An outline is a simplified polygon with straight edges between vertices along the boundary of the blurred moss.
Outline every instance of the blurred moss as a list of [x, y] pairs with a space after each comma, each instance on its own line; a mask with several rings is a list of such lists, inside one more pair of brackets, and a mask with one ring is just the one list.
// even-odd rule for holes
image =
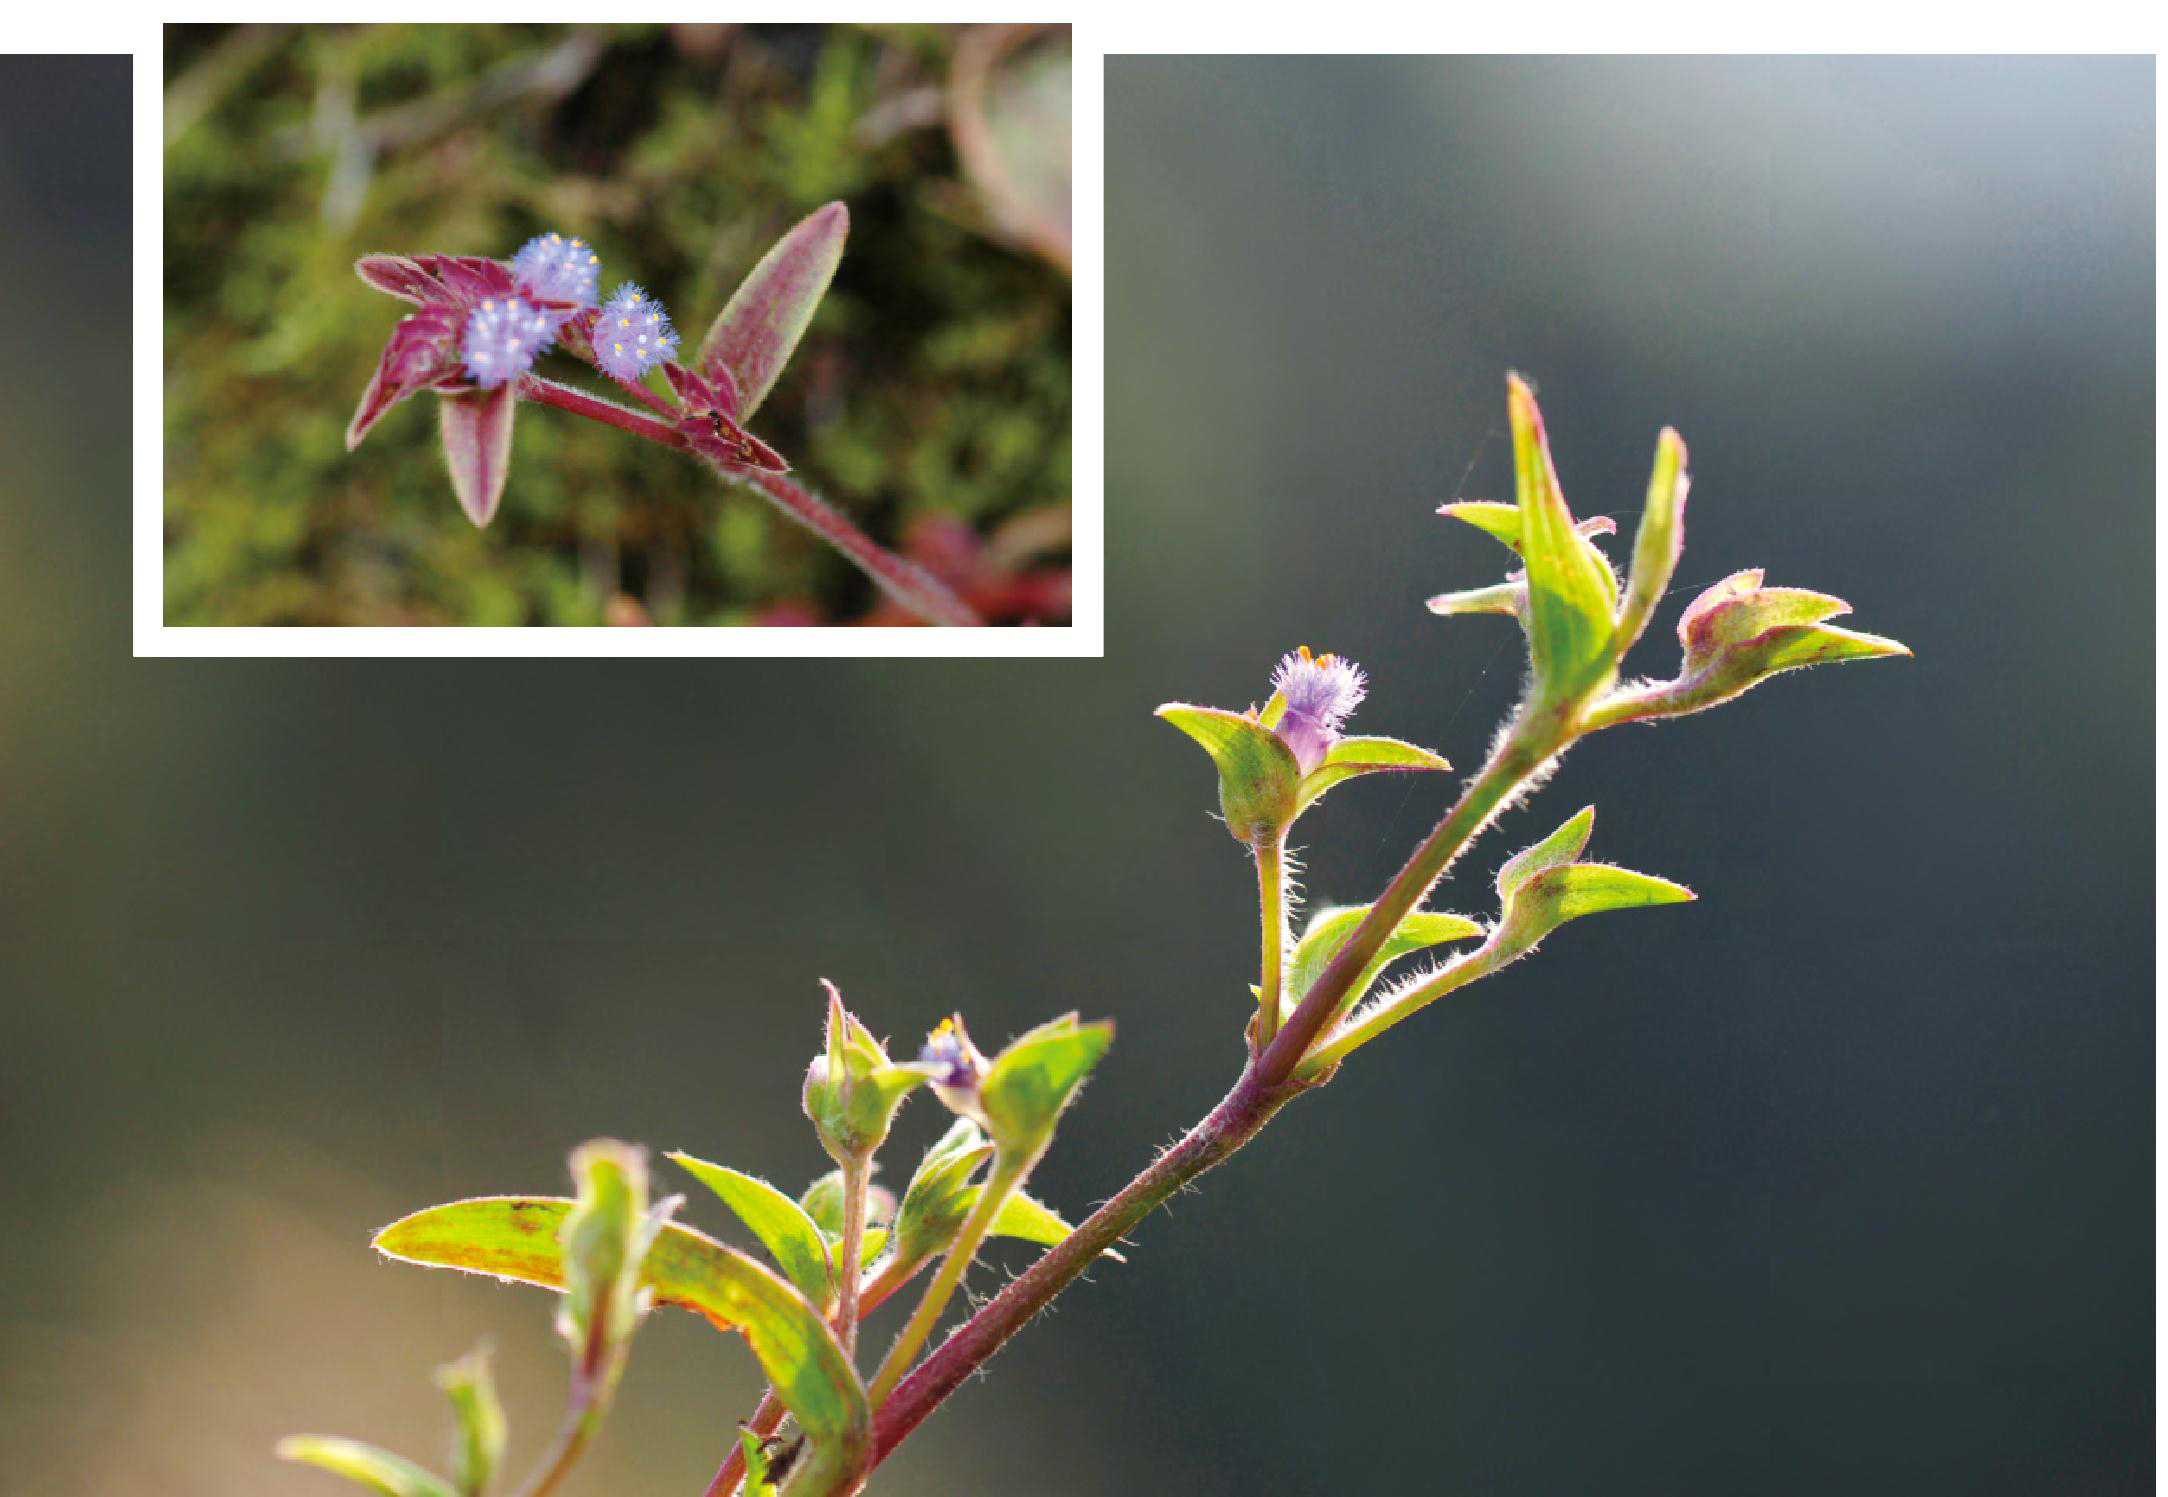
[[356, 256], [378, 250], [506, 255], [545, 227], [589, 236], [604, 257], [605, 286], [634, 278], [661, 296], [694, 341], [768, 243], [815, 205], [841, 197], [852, 209], [852, 237], [833, 291], [755, 428], [791, 458], [802, 479], [891, 546], [923, 514], [959, 515], [981, 532], [1069, 494], [1069, 286], [1063, 274], [994, 240], [975, 216], [940, 115], [953, 28], [404, 26], [255, 29], [180, 27], [168, 30], [165, 261], [167, 619], [175, 623], [597, 624], [614, 595], [633, 597], [657, 623], [735, 623], [785, 599], [839, 619], [865, 611], [870, 585], [819, 543], [686, 461], [553, 411], [521, 410], [505, 507], [485, 532], [460, 517], [441, 467], [429, 398], [397, 407], [350, 456], [342, 431], [402, 306], [352, 276]]

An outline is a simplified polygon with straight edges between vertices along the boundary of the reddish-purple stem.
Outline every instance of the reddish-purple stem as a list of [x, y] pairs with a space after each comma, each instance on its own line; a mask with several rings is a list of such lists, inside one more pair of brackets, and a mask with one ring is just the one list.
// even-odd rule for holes
[[[902, 606], [932, 623], [950, 626], [977, 626], [984, 621], [952, 591], [921, 568], [877, 544], [831, 506], [785, 476], [762, 471], [716, 469], [725, 477], [756, 489], [779, 510], [835, 547]], [[529, 373], [520, 377], [519, 397], [591, 419], [678, 450], [692, 451], [689, 441], [672, 424]]]

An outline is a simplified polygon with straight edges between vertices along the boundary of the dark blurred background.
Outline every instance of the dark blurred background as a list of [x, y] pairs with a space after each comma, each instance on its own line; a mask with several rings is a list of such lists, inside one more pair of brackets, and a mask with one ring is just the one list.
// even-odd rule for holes
[[[822, 623], [858, 620], [878, 601], [862, 574], [745, 489], [725, 488], [697, 465], [553, 411], [519, 420], [505, 506], [486, 531], [464, 524], [444, 475], [432, 399], [392, 412], [350, 456], [342, 433], [404, 305], [361, 284], [351, 265], [365, 251], [509, 256], [534, 233], [587, 236], [603, 258], [601, 294], [630, 279], [662, 298], [690, 349], [773, 240], [825, 201], [848, 202], [852, 231], [835, 285], [755, 428], [859, 525], [950, 579], [997, 621], [1065, 622], [1069, 468], [1069, 54], [1065, 27], [556, 26], [168, 27], [164, 52], [166, 620], [180, 624]], [[607, 387], [562, 355], [554, 377]]]
[[[2150, 62], [1111, 61], [1108, 68], [1110, 651], [1105, 662], [226, 662], [128, 659], [123, 460], [98, 397], [124, 353], [125, 66], [11, 68], [0, 135], [5, 274], [86, 310], [82, 340], [8, 361], [0, 690], [0, 1182], [0, 1446], [21, 1492], [332, 1494], [332, 1479], [270, 1462], [277, 1435], [332, 1430], [435, 1456], [445, 1429], [428, 1368], [496, 1334], [524, 1469], [562, 1392], [544, 1295], [372, 1262], [368, 1232], [408, 1208], [477, 1191], [558, 1189], [567, 1148], [597, 1132], [692, 1149], [796, 1185], [825, 1167], [794, 1107], [828, 975], [879, 1030], [904, 1042], [953, 1005], [988, 1039], [1069, 1007], [1118, 1018], [1121, 1036], [1040, 1179], [1072, 1215], [1113, 1191], [1232, 1077], [1255, 955], [1251, 875], [1215, 824], [1205, 760], [1148, 712], [1171, 697], [1242, 706], [1295, 643], [1353, 654], [1376, 680], [1359, 722], [1476, 763], [1519, 671], [1511, 623], [1425, 615], [1428, 593], [1496, 579], [1501, 553], [1432, 507], [1506, 492], [1503, 371], [1539, 379], [1570, 498], [1631, 525], [1661, 423], [1694, 445], [1684, 585], [1746, 567], [1842, 595], [1919, 657], [1788, 676], [1705, 718], [1598, 738], [1466, 862], [1439, 902], [1479, 913], [1497, 860], [1594, 801], [1596, 855], [1693, 884], [1699, 904], [1590, 920], [1363, 1054], [1059, 1303], [882, 1471], [888, 1493], [2125, 1493], [2151, 1489], [2152, 72]], [[616, 1417], [576, 1491], [695, 1494], [757, 1390], [743, 1349], [674, 1313], [643, 1331]], [[1315, 896], [1367, 898], [1441, 808], [1448, 785], [1367, 782], [1304, 821]], [[940, 1122], [918, 1103], [902, 1123], [892, 1181]], [[1666, 669], [1677, 596], [1637, 661]]]

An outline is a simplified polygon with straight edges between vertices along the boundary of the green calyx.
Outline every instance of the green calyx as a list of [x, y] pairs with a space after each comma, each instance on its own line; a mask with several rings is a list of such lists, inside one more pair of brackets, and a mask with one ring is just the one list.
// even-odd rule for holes
[[1316, 768], [1304, 775], [1292, 752], [1273, 729], [1281, 713], [1277, 695], [1262, 710], [1249, 713], [1178, 703], [1164, 704], [1155, 712], [1204, 748], [1219, 771], [1221, 813], [1230, 835], [1246, 845], [1283, 835], [1295, 819], [1337, 784], [1371, 773], [1450, 770], [1443, 756], [1412, 744], [1380, 736], [1345, 736], [1334, 742]]
[[895, 1063], [863, 1023], [845, 1010], [833, 985], [828, 983], [829, 1007], [824, 1050], [809, 1066], [803, 1090], [803, 1106], [826, 1150], [839, 1164], [870, 1157], [886, 1138], [895, 1114], [907, 1096], [930, 1079], [932, 1069], [915, 1063]]

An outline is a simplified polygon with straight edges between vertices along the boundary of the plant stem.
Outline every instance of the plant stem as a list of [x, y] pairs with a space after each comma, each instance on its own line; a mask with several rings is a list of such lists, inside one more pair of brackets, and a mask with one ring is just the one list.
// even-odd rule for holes
[[[727, 469], [710, 464], [720, 476], [758, 491], [782, 513], [832, 545], [899, 604], [932, 624], [960, 627], [979, 626], [984, 621], [950, 589], [915, 564], [881, 547], [830, 505], [784, 475], [764, 471]], [[693, 451], [687, 439], [669, 422], [528, 373], [519, 377], [519, 398], [582, 416], [679, 451]]]
[[1262, 942], [1260, 1000], [1256, 1046], [1261, 1051], [1272, 1039], [1279, 1020], [1281, 1005], [1282, 970], [1286, 942], [1285, 843], [1284, 828], [1260, 833], [1253, 845], [1259, 876]]
[[1010, 1337], [1147, 1214], [1182, 1187], [1239, 1148], [1301, 1088], [1268, 1089], [1259, 1082], [1254, 1062], [1220, 1104], [1182, 1139], [972, 1317], [902, 1381], [876, 1410], [873, 1460], [876, 1465]]
[[1420, 844], [1275, 1038], [1253, 1058], [1224, 1100], [1180, 1141], [950, 1335], [931, 1355], [876, 1402], [872, 1464], [876, 1466], [966, 1379], [1106, 1250], [1172, 1194], [1243, 1146], [1286, 1103], [1316, 1081], [1293, 1078], [1310, 1045], [1387, 939], [1465, 847], [1553, 757], [1571, 743], [1579, 727], [1571, 704], [1538, 712], [1524, 710], [1450, 810]]
[[1422, 901], [1453, 861], [1529, 780], [1577, 736], [1570, 705], [1538, 712], [1523, 710], [1476, 776], [1371, 907], [1357, 929], [1322, 972], [1287, 1023], [1260, 1058], [1259, 1067], [1266, 1085], [1276, 1085], [1289, 1079], [1364, 970], [1409, 913]]
[[559, 1485], [579, 1459], [606, 1416], [617, 1375], [623, 1365], [620, 1354], [617, 1367], [598, 1377], [576, 1373], [566, 1416], [552, 1451], [520, 1490], [517, 1497], [545, 1497]]
[[1296, 1071], [1297, 1079], [1321, 1077], [1349, 1054], [1435, 1000], [1479, 978], [1489, 975], [1512, 959], [1487, 944], [1440, 968], [1429, 980], [1396, 996], [1391, 1002], [1376, 1004], [1351, 1017], [1349, 1023], [1333, 1032], [1307, 1054]]
[[980, 626], [984, 621], [952, 591], [921, 568], [879, 546], [830, 505], [785, 475], [759, 470], [726, 472], [724, 476], [760, 492], [784, 514], [834, 546], [898, 603], [932, 624], [956, 627]]
[[[870, 1314], [911, 1280], [928, 1260], [921, 1259], [913, 1264], [892, 1260], [862, 1288], [859, 1301], [861, 1317]], [[742, 1445], [733, 1442], [703, 1497], [727, 1497], [736, 1492], [745, 1474], [745, 1461]], [[773, 1434], [783, 1422], [787, 1412], [773, 1390], [766, 1390], [753, 1413], [742, 1425], [759, 1439]]]
[[861, 1256], [866, 1220], [870, 1157], [856, 1154], [844, 1162], [841, 1170], [844, 1201], [844, 1216], [835, 1269], [838, 1294], [833, 1323], [847, 1355], [855, 1353], [860, 1312]]
[[876, 1409], [905, 1373], [931, 1333], [991, 1227], [1003, 1203], [1029, 1171], [1032, 1159], [1014, 1160], [998, 1153], [987, 1181], [911, 1317], [895, 1341], [868, 1388], [868, 1397]]

